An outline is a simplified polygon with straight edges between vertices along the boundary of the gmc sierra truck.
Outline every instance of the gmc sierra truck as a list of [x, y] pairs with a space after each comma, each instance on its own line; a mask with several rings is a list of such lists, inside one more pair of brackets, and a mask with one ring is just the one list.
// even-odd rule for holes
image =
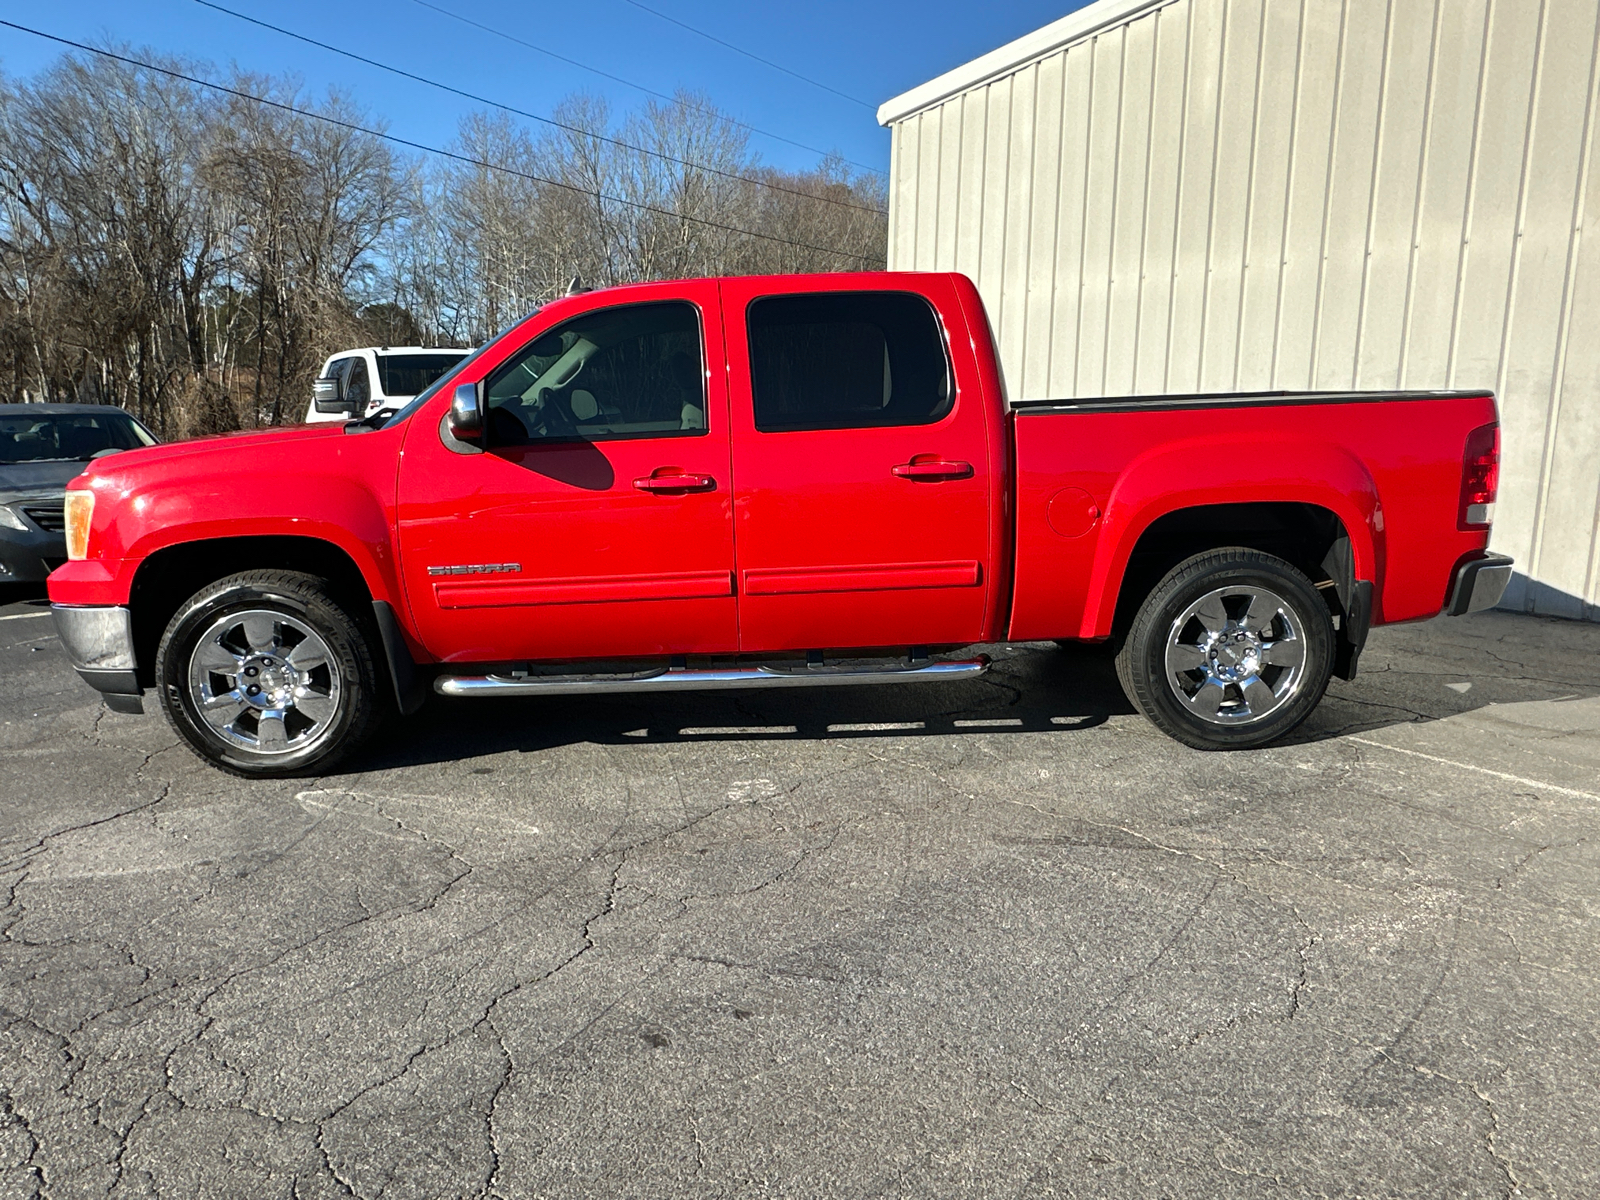
[[197, 754], [240, 775], [325, 772], [392, 712], [413, 713], [429, 688], [448, 696], [522, 696], [933, 682], [979, 676], [989, 662], [966, 647], [1002, 641], [1116, 641], [1119, 676], [1133, 704], [1168, 735], [1199, 749], [1260, 747], [1296, 727], [1320, 701], [1331, 675], [1351, 678], [1371, 626], [1491, 607], [1508, 582], [1511, 560], [1488, 552], [1500, 450], [1494, 400], [1489, 391], [1179, 395], [1007, 403], [983, 307], [972, 282], [957, 274], [868, 273], [655, 282], [564, 297], [529, 315], [392, 415], [131, 450], [93, 463], [71, 483], [66, 509], [69, 561], [48, 579], [59, 635], [80, 674], [118, 712], [140, 712], [146, 690]]

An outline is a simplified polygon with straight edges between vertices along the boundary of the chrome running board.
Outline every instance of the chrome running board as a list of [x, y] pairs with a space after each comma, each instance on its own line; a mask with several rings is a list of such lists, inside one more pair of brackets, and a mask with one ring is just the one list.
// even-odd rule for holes
[[659, 692], [664, 691], [859, 685], [954, 681], [978, 677], [987, 671], [991, 662], [985, 655], [967, 660], [932, 662], [918, 666], [875, 668], [844, 668], [796, 666], [793, 670], [762, 666], [715, 669], [662, 668], [656, 671], [622, 675], [444, 675], [435, 679], [434, 688], [440, 694], [450, 696], [519, 696]]

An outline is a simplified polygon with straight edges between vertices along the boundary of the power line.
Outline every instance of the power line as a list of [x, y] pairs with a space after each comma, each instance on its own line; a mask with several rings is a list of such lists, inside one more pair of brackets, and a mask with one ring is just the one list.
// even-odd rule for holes
[[[681, 102], [677, 98], [563, 55], [457, 13], [426, 0], [412, 0], [416, 4], [450, 18], [538, 53], [671, 103]], [[731, 118], [727, 118], [734, 124], [751, 132], [824, 157], [833, 153]], [[886, 172], [857, 161], [840, 158], [843, 162], [877, 176], [885, 176]]]
[[707, 219], [674, 212], [652, 205], [585, 189], [559, 181], [411, 140], [323, 114], [312, 112], [127, 56], [118, 54], [9, 21], [0, 19], [0, 25], [96, 55], [289, 113], [304, 119], [314, 120], [417, 150], [593, 198], [666, 217], [791, 247], [871, 263], [876, 261], [869, 256], [792, 240]]
[[198, 4], [296, 40], [437, 89], [578, 135], [710, 174], [816, 201], [853, 209], [878, 216], [886, 216], [886, 211], [848, 201], [823, 197], [733, 172], [679, 158], [510, 106], [263, 21], [207, 0], [194, 0]]
[[627, 3], [660, 19], [678, 26], [700, 37], [785, 74], [876, 112], [877, 106], [798, 72], [690, 25], [683, 21], [648, 6], [636, 0], [623, 0]]

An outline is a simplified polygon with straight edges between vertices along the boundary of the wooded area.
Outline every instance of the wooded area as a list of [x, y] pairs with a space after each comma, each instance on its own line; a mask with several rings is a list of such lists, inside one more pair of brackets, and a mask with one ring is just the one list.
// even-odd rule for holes
[[216, 74], [203, 65], [138, 55], [157, 67], [221, 84], [239, 96], [101, 57], [73, 54], [28, 81], [0, 80], [0, 399], [117, 403], [171, 438], [302, 418], [313, 375], [329, 352], [356, 344], [478, 344], [581, 275], [590, 286], [697, 275], [881, 268], [885, 264], [886, 194], [882, 181], [830, 161], [805, 174], [774, 170], [749, 149], [747, 131], [697, 95], [647, 105], [617, 121], [601, 99], [570, 97], [539, 133], [497, 112], [465, 117], [448, 157], [412, 152], [380, 137], [385, 127], [341, 94], [310, 100], [288, 79]]

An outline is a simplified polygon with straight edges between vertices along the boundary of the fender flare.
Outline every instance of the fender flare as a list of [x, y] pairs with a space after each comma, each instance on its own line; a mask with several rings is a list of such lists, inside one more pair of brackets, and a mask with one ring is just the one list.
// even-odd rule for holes
[[[1355, 579], [1373, 582], [1375, 608], [1380, 607], [1384, 566], [1383, 512], [1375, 481], [1360, 460], [1340, 446], [1308, 438], [1270, 435], [1243, 443], [1237, 436], [1193, 439], [1152, 449], [1134, 459], [1116, 480], [1106, 503], [1102, 529], [1091, 565], [1080, 637], [1097, 640], [1110, 636], [1129, 561], [1141, 537], [1160, 518], [1185, 509], [1240, 503], [1302, 503], [1325, 509], [1340, 520], [1350, 540]], [[1237, 478], [1242, 449], [1263, 466], [1253, 478]], [[1211, 464], [1219, 459], [1234, 464], [1225, 481], [1219, 483]]]

